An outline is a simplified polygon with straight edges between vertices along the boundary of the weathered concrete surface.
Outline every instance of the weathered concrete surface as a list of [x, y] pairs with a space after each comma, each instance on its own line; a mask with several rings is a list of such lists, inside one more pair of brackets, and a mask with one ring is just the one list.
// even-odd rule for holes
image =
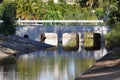
[[104, 56], [104, 57], [99, 60], [89, 69], [79, 77], [74, 80], [120, 80], [120, 56], [119, 52], [120, 54], [120, 49], [118, 50], [112, 51], [108, 54]]
[[53, 46], [39, 42], [34, 41], [29, 39], [24, 38], [13, 35], [14, 36], [8, 35], [10, 36], [5, 36], [0, 34], [0, 60], [3, 59], [5, 59], [12, 56], [13, 57], [12, 55], [21, 54], [29, 53], [32, 52], [40, 50], [45, 50], [55, 47]]

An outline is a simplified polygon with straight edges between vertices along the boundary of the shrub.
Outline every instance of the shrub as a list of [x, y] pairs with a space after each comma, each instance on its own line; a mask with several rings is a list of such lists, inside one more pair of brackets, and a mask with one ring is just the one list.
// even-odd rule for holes
[[116, 23], [115, 25], [114, 23], [114, 26], [111, 32], [109, 33], [105, 36], [106, 40], [106, 45], [107, 49], [111, 49], [115, 47], [120, 47], [119, 43], [120, 45], [120, 34], [119, 36], [120, 32], [120, 25], [119, 27], [120, 23]]
[[3, 22], [1, 25], [0, 29], [0, 33], [8, 35], [10, 34], [14, 34], [15, 30], [15, 24], [14, 26], [15, 22], [14, 24], [15, 16], [15, 8], [14, 3], [4, 3], [3, 7], [4, 6], [3, 14], [2, 18]]

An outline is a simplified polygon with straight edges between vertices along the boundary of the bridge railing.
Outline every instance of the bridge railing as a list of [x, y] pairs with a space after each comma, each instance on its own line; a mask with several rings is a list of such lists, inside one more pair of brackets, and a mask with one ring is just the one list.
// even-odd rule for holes
[[[19, 24], [22, 24], [20, 23], [25, 24], [29, 24], [27, 23], [32, 24], [46, 23], [52, 23], [50, 24], [55, 23], [67, 23], [65, 24], [70, 23], [80, 23], [82, 25], [84, 23], [96, 23], [96, 25], [99, 23], [104, 23], [104, 21], [102, 20], [19, 20], [15, 21]], [[1, 23], [4, 21], [0, 20], [0, 24]]]

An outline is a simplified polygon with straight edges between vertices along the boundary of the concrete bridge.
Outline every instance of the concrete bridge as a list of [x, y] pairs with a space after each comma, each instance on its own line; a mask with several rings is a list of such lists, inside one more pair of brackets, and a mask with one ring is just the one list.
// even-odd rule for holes
[[[73, 48], [74, 47], [78, 47], [78, 43], [81, 42], [83, 42], [84, 38], [84, 33], [88, 33], [88, 40], [95, 41], [90, 38], [95, 38], [95, 33], [99, 34], [100, 36], [100, 41], [103, 42], [104, 42], [104, 35], [111, 30], [109, 28], [108, 26], [101, 26], [100, 24], [105, 22], [102, 20], [17, 20], [16, 23], [20, 25], [17, 27], [16, 28], [16, 33], [14, 33], [18, 36], [24, 37], [38, 41], [49, 44], [56, 46], [58, 46], [59, 41], [64, 46], [69, 45], [70, 49], [71, 48], [70, 46], [71, 44]], [[64, 23], [67, 25], [63, 26], [53, 25], [53, 23]], [[69, 23], [77, 23], [75, 24], [79, 23], [79, 26], [68, 26]], [[48, 23], [52, 24], [50, 26], [46, 26], [42, 25], [44, 23]], [[90, 25], [82, 25], [85, 23], [90, 23], [94, 24], [94, 26]], [[4, 21], [0, 20], [0, 24], [1, 23]], [[72, 45], [73, 43], [76, 45]], [[94, 41], [93, 43], [95, 44]], [[86, 42], [88, 42], [87, 40]]]
[[[62, 45], [64, 45], [68, 43], [68, 42], [72, 40], [72, 42], [73, 44], [75, 39], [76, 41], [77, 42], [82, 42], [84, 38], [84, 33], [87, 32], [95, 33], [99, 33], [101, 37], [101, 42], [104, 41], [104, 35], [110, 31], [109, 27], [107, 26], [96, 26], [98, 25], [94, 26], [51, 26], [35, 25], [22, 25], [17, 27], [16, 28], [16, 35], [19, 36], [24, 37], [38, 41], [42, 42], [56, 46], [58, 46], [58, 42], [62, 42]], [[76, 46], [78, 46], [77, 44]], [[70, 46], [70, 43], [69, 44]]]

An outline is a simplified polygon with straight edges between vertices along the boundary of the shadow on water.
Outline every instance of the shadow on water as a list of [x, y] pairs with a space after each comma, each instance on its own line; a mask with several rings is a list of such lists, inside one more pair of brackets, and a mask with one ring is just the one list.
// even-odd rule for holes
[[55, 49], [44, 51], [40, 51], [27, 54], [17, 56], [17, 60], [15, 65], [9, 65], [8, 67], [2, 66], [0, 66], [0, 80], [74, 80], [75, 78], [76, 77], [80, 75], [86, 70], [94, 64], [96, 60], [97, 60], [103, 56], [108, 52], [106, 50], [103, 45], [100, 50], [89, 51], [85, 50], [82, 44], [83, 43], [79, 44], [79, 49], [77, 50], [64, 50], [61, 45], [60, 43], [59, 46], [54, 48]]

